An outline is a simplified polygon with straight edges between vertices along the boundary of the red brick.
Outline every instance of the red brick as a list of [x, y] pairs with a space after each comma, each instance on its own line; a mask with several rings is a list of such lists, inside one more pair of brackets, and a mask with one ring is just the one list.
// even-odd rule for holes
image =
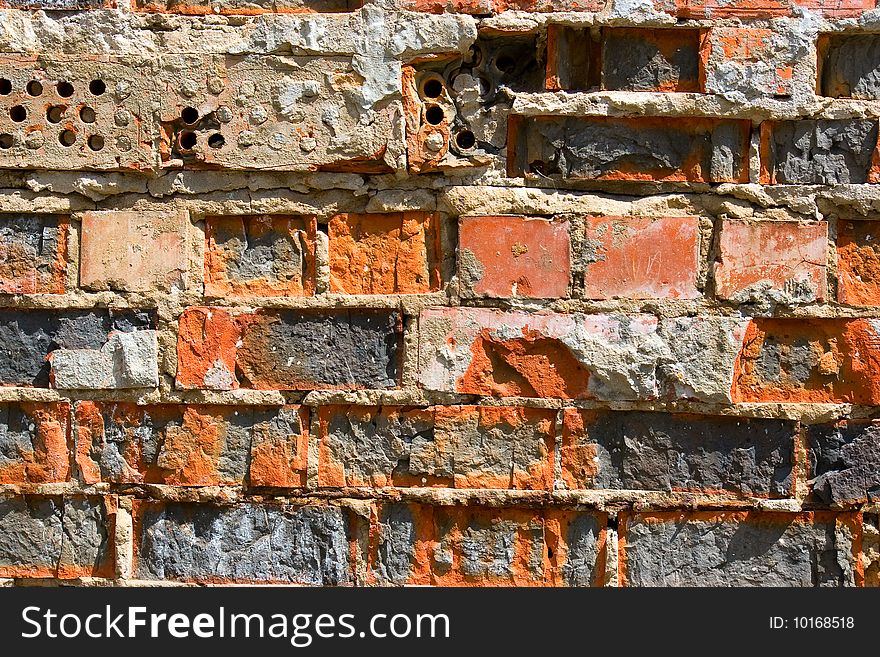
[[697, 287], [700, 252], [699, 220], [695, 217], [593, 217], [586, 218], [585, 238], [585, 297], [592, 299], [604, 299], [623, 297], [640, 299], [657, 298], [696, 298], [701, 295]]
[[538, 12], [582, 11], [591, 12], [601, 11], [607, 0], [403, 0], [401, 7], [408, 10], [435, 13], [441, 13], [445, 12], [478, 15], [486, 15], [511, 10]]
[[827, 224], [823, 222], [806, 223], [769, 221], [755, 222], [728, 220], [722, 223], [719, 246], [719, 261], [714, 264], [716, 294], [723, 299], [733, 298], [754, 285], [761, 291], [769, 283], [769, 289], [778, 290], [799, 301], [823, 301], [826, 295]]
[[534, 298], [554, 298], [567, 296], [570, 274], [570, 251], [569, 222], [565, 220], [548, 221], [544, 219], [515, 216], [472, 216], [460, 218], [459, 227], [459, 277], [466, 290], [478, 296], [501, 298], [515, 296]]
[[188, 211], [172, 209], [166, 212], [120, 211], [92, 211], [84, 213], [82, 219], [80, 283], [84, 288], [95, 290], [148, 291], [157, 288], [166, 290], [185, 287], [189, 260], [188, 236], [190, 223]]
[[873, 306], [880, 305], [880, 236], [880, 222], [869, 221], [855, 222], [839, 221], [838, 226], [837, 251], [838, 277], [838, 302], [858, 306]]
[[802, 7], [832, 18], [844, 18], [859, 17], [863, 12], [875, 9], [875, 0], [735, 0], [731, 1], [721, 0], [653, 0], [658, 9], [683, 18], [768, 18], [778, 16], [792, 16], [796, 7]]
[[[777, 54], [774, 44], [775, 33], [772, 29], [760, 28], [713, 27], [708, 33], [701, 52], [704, 74], [709, 74], [716, 67], [722, 64], [729, 69], [731, 65], [735, 66], [742, 76], [748, 75], [767, 80], [766, 93], [774, 95], [787, 95], [791, 93], [791, 83], [793, 75], [793, 66], [784, 64], [776, 67], [771, 76], [766, 70], [766, 64], [773, 61]], [[710, 78], [706, 91], [711, 92], [724, 92], [724, 84], [713, 85]]]
[[318, 481], [320, 486], [333, 487], [438, 486], [442, 487], [550, 490], [553, 486], [553, 475], [556, 411], [549, 409], [465, 406], [437, 406], [428, 408], [331, 406], [320, 408], [320, 417]]
[[352, 294], [394, 294], [423, 293], [439, 289], [440, 283], [437, 262], [438, 244], [437, 217], [431, 214], [419, 212], [384, 214], [353, 214], [337, 215], [329, 221], [330, 288], [332, 292]]
[[353, 11], [363, 6], [363, 0], [191, 0], [187, 2], [179, 2], [175, 0], [133, 0], [132, 11], [155, 13], [167, 13], [199, 16], [204, 15], [258, 15], [268, 13], [283, 13], [344, 12]]
[[757, 319], [750, 322], [737, 361], [732, 390], [733, 402], [760, 402], [851, 403], [875, 405], [880, 403], [880, 330], [877, 319]]
[[205, 294], [216, 298], [230, 295], [277, 296], [311, 296], [315, 289], [315, 245], [317, 228], [315, 217], [299, 217], [268, 215], [234, 217], [206, 217]]
[[70, 408], [67, 402], [47, 403], [8, 403], [0, 406], [0, 484], [51, 483], [68, 481], [70, 472], [69, 439], [69, 420]]
[[176, 383], [181, 388], [236, 389], [239, 385], [235, 373], [235, 362], [237, 351], [237, 345], [241, 336], [241, 328], [238, 322], [229, 311], [220, 308], [194, 307], [186, 310], [179, 320], [177, 351], [177, 368]]

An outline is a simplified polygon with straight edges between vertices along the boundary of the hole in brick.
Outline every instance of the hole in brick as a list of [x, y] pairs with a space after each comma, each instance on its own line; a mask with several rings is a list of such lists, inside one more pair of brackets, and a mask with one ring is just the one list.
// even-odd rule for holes
[[66, 81], [62, 81], [57, 84], [56, 90], [59, 96], [66, 98], [71, 97], [74, 92], [74, 88], [72, 84]]
[[99, 135], [94, 135], [89, 138], [87, 143], [91, 150], [95, 151], [99, 151], [103, 149], [105, 144], [104, 138]]
[[0, 95], [7, 95], [11, 93], [12, 89], [12, 85], [11, 81], [5, 78], [0, 78]]
[[40, 82], [36, 80], [31, 80], [26, 86], [26, 90], [28, 94], [35, 97], [41, 95], [43, 91], [43, 86]]
[[193, 132], [186, 131], [181, 134], [179, 140], [180, 147], [185, 150], [190, 150], [196, 146], [197, 142], [197, 135]]
[[96, 119], [96, 113], [94, 109], [87, 106], [80, 109], [80, 117], [83, 122], [88, 123], [94, 123]]
[[207, 142], [209, 147], [216, 149], [223, 147], [225, 143], [225, 139], [221, 133], [215, 133], [210, 135]]
[[20, 122], [24, 121], [27, 117], [27, 111], [22, 105], [17, 105], [10, 108], [9, 113], [11, 119], [16, 122]]
[[192, 107], [185, 107], [181, 113], [181, 117], [185, 123], [190, 125], [195, 123], [199, 119], [199, 115], [198, 110]]
[[496, 60], [495, 64], [497, 69], [502, 73], [509, 74], [515, 70], [516, 66], [516, 62], [513, 57], [507, 54], [500, 54]]
[[462, 130], [455, 136], [456, 145], [463, 150], [468, 150], [474, 147], [476, 143], [475, 135], [470, 130]]
[[426, 81], [423, 87], [423, 92], [426, 97], [431, 98], [439, 98], [443, 92], [443, 84], [441, 80], [433, 78]]
[[57, 105], [55, 106], [50, 106], [47, 111], [46, 116], [47, 120], [51, 123], [59, 123], [62, 119], [66, 111], [67, 107], [62, 105]]
[[318, 232], [320, 232], [326, 235], [329, 235], [329, 225], [320, 223], [318, 225], [317, 223], [317, 228]]
[[425, 118], [428, 123], [432, 125], [439, 125], [444, 119], [445, 115], [441, 107], [435, 105], [431, 105], [426, 109]]
[[7, 133], [3, 133], [5, 134], [0, 134], [0, 149], [7, 149], [12, 147], [14, 142], [13, 136]]
[[63, 130], [59, 135], [58, 139], [62, 146], [68, 147], [74, 144], [76, 140], [76, 135], [73, 131], [69, 130]]
[[89, 84], [89, 89], [92, 94], [96, 96], [102, 95], [106, 90], [106, 85], [103, 80], [98, 79], [92, 80]]

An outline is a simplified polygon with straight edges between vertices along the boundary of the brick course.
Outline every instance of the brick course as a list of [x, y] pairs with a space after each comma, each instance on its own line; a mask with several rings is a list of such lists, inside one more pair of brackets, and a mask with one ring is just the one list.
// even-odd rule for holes
[[12, 584], [84, 585], [275, 584], [326, 586], [877, 586], [880, 485], [880, 133], [880, 53], [875, 0], [599, 0], [132, 0], [5, 0], [0, 11], [4, 55], [0, 56], [0, 578]]

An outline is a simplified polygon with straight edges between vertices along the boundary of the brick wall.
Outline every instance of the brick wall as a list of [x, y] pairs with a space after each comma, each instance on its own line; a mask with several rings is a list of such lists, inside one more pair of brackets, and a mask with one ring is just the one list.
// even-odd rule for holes
[[880, 12], [873, 0], [107, 0], [5, 0], [0, 11], [0, 574], [2, 583], [285, 583], [325, 585], [611, 586], [722, 585], [877, 586], [880, 580]]

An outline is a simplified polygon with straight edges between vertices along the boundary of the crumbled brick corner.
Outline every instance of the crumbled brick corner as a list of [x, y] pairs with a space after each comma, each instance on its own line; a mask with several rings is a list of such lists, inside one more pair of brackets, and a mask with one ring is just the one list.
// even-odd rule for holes
[[5, 36], [0, 75], [0, 579], [14, 584], [264, 584], [398, 586], [878, 586], [880, 492], [880, 116], [880, 12], [874, 0], [655, 0], [634, 4], [620, 0], [187, 0], [7, 0], [0, 15]]

